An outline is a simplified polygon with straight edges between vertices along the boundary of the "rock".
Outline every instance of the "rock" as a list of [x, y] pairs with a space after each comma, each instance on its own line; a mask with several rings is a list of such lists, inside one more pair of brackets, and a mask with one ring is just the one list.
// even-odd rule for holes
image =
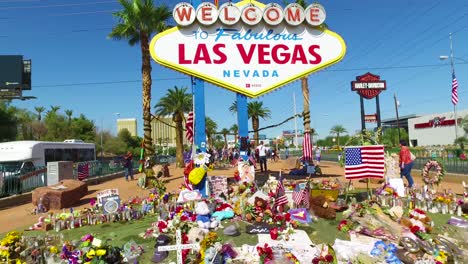
[[59, 209], [71, 207], [77, 203], [83, 197], [88, 193], [88, 187], [86, 183], [81, 181], [75, 180], [64, 180], [59, 183], [51, 186], [36, 188], [32, 193], [32, 204], [37, 205], [41, 197], [44, 205], [47, 209]]
[[240, 233], [238, 229], [235, 225], [231, 225], [227, 227], [226, 227], [223, 232], [225, 235], [232, 236], [236, 236], [240, 235]]

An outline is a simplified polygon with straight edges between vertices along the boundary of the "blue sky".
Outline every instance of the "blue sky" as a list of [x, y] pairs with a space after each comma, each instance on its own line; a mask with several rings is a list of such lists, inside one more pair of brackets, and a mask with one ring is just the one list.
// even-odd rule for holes
[[[395, 116], [393, 97], [395, 92], [401, 104], [400, 115], [446, 112], [454, 110], [451, 101], [451, 75], [449, 61], [439, 61], [439, 55], [449, 55], [449, 33], [453, 32], [454, 56], [468, 61], [468, 3], [464, 0], [407, 0], [385, 1], [361, 0], [336, 0], [332, 1], [320, 1], [327, 11], [327, 24], [330, 29], [340, 34], [347, 44], [347, 53], [342, 62], [309, 77], [312, 123], [321, 138], [328, 136], [331, 126], [341, 124], [351, 133], [360, 128], [359, 96], [350, 90], [350, 83], [357, 76], [370, 71], [387, 81], [387, 90], [380, 95], [382, 119]], [[120, 118], [137, 117], [141, 137], [142, 133], [141, 86], [141, 54], [138, 46], [130, 47], [126, 42], [109, 40], [106, 36], [116, 22], [112, 16], [112, 12], [120, 9], [118, 1], [104, 0], [0, 0], [0, 54], [20, 54], [33, 61], [32, 91], [26, 93], [39, 99], [25, 101], [15, 101], [14, 105], [32, 110], [37, 106], [60, 105], [63, 109], [72, 109], [75, 114], [83, 113], [101, 127], [101, 121], [105, 130], [115, 130], [116, 113], [120, 113]], [[257, 98], [272, 110], [272, 118], [261, 122], [261, 127], [278, 123], [294, 114], [292, 93], [296, 93], [297, 111], [302, 112], [302, 98], [299, 81]], [[235, 93], [205, 83], [206, 113], [218, 123], [219, 130], [238, 122], [234, 114], [229, 113], [228, 108], [235, 99]], [[152, 106], [173, 86], [190, 86], [190, 77], [162, 67], [153, 62]], [[459, 87], [459, 109], [466, 109], [468, 105], [468, 65], [459, 60], [455, 66]], [[295, 129], [292, 121], [279, 127], [267, 130], [266, 134], [270, 137], [278, 136], [281, 131]], [[375, 101], [366, 101], [366, 113], [375, 113]], [[171, 8], [177, 1], [154, 1], [168, 4]], [[298, 127], [302, 129], [302, 120], [298, 120]]]

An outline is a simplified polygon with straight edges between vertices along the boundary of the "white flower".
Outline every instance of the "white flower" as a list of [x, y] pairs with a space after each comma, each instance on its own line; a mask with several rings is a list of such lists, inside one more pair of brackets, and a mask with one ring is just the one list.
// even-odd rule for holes
[[203, 152], [196, 154], [194, 158], [194, 162], [195, 164], [200, 166], [210, 162], [210, 157], [211, 155], [207, 153]]

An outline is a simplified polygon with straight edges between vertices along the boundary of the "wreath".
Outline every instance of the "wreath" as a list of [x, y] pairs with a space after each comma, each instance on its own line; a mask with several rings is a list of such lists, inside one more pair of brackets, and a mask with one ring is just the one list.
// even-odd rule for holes
[[[425, 183], [430, 185], [434, 184], [439, 185], [445, 175], [445, 170], [443, 165], [441, 162], [434, 160], [429, 160], [424, 166], [422, 170], [422, 174], [423, 180]], [[435, 168], [436, 172], [435, 176], [431, 176], [429, 173], [430, 169], [433, 169], [431, 168]]]

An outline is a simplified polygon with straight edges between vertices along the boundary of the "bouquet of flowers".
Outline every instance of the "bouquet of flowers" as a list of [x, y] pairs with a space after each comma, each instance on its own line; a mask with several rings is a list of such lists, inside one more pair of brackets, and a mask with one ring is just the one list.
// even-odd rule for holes
[[264, 264], [268, 263], [274, 259], [273, 251], [271, 247], [266, 244], [263, 247], [259, 246], [257, 246], [257, 252], [260, 258], [260, 264]]
[[336, 254], [332, 246], [328, 245], [324, 246], [323, 245], [321, 252], [319, 256], [313, 258], [312, 260], [312, 264], [316, 264], [335, 263], [333, 264], [337, 263]]
[[0, 261], [3, 263], [10, 263], [9, 260], [17, 259], [18, 258], [23, 246], [21, 242], [20, 242], [22, 234], [15, 231], [11, 231], [13, 232], [10, 232], [1, 240], [0, 245]]

